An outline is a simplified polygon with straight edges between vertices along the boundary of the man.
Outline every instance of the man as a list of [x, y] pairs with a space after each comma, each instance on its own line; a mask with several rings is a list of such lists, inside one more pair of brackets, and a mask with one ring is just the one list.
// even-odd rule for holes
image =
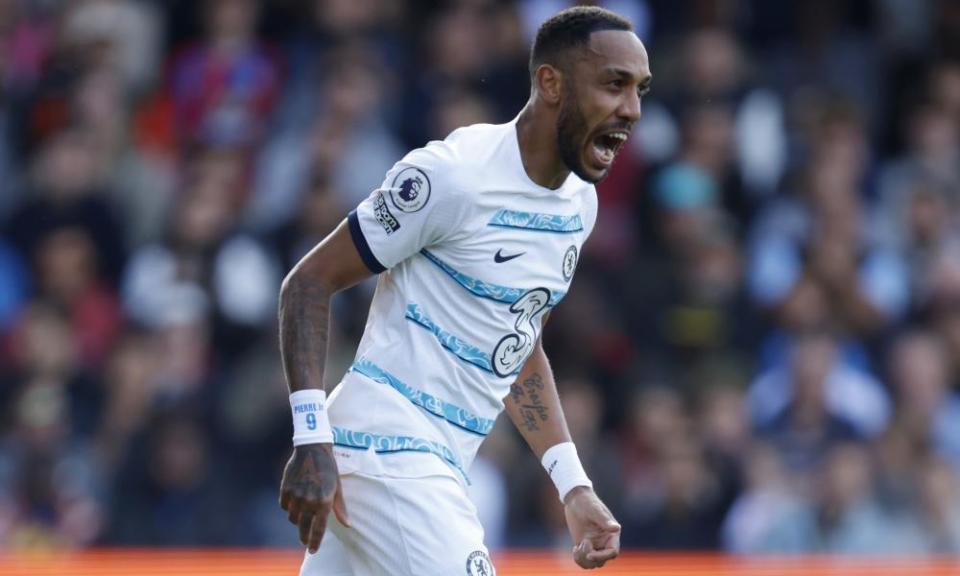
[[[280, 501], [308, 549], [301, 574], [332, 576], [494, 574], [475, 510], [466, 495], [467, 471], [480, 443], [504, 408], [556, 484], [574, 543], [573, 558], [584, 568], [598, 567], [619, 554], [619, 525], [593, 491], [568, 434], [551, 370], [538, 337], [550, 311], [566, 294], [582, 246], [597, 217], [594, 183], [602, 180], [640, 115], [640, 101], [651, 80], [646, 51], [626, 20], [601, 8], [567, 9], [542, 24], [531, 54], [532, 97], [516, 119], [505, 125], [477, 125], [456, 130], [445, 140], [411, 152], [388, 173], [383, 184], [295, 267], [283, 284], [280, 301], [281, 348], [294, 418], [294, 452], [284, 471]], [[327, 402], [322, 383], [331, 295], [373, 274], [382, 272], [354, 364]]]

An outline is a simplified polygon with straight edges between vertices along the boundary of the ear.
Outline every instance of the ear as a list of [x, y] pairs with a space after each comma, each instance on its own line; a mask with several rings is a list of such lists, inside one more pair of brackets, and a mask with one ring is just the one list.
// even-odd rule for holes
[[537, 91], [541, 98], [548, 103], [552, 105], [557, 105], [560, 101], [562, 93], [563, 74], [560, 70], [549, 64], [542, 64], [535, 70], [535, 80]]

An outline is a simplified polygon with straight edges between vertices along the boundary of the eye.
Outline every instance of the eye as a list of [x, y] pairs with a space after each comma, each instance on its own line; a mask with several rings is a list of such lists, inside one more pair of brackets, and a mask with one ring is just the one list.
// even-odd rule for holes
[[617, 89], [621, 89], [623, 88], [625, 84], [623, 80], [621, 79], [616, 79], [609, 82], [608, 81], [608, 86], [610, 86]]

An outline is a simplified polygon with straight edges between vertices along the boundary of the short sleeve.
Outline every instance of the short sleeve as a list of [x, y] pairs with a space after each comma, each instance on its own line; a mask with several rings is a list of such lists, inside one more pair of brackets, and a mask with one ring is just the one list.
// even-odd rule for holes
[[446, 240], [459, 229], [465, 208], [454, 183], [455, 163], [449, 148], [443, 142], [434, 142], [425, 147], [411, 152], [388, 172], [381, 186], [370, 194], [347, 218], [351, 236], [367, 267], [376, 274], [396, 265], [426, 247]]

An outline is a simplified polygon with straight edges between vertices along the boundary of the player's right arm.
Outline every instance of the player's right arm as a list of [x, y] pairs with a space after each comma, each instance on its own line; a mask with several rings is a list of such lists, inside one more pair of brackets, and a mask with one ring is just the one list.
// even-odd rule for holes
[[[321, 390], [327, 347], [330, 300], [333, 294], [375, 274], [393, 267], [429, 245], [442, 242], [461, 232], [466, 205], [455, 193], [451, 178], [457, 174], [450, 149], [443, 143], [434, 143], [410, 153], [388, 172], [381, 187], [374, 191], [334, 231], [303, 258], [284, 280], [280, 296], [280, 345], [285, 376], [291, 393], [312, 388]], [[288, 513], [290, 521], [299, 527], [300, 540], [313, 552], [319, 547], [331, 508], [342, 523], [347, 522], [339, 485], [339, 478], [330, 443], [297, 445], [285, 469], [281, 485], [280, 505]]]
[[[360, 256], [345, 219], [332, 233], [309, 252], [284, 279], [279, 298], [279, 320], [280, 346], [284, 372], [290, 392], [311, 389], [324, 390], [323, 377], [328, 338], [330, 299], [337, 292], [354, 285], [373, 274]], [[314, 553], [319, 546], [331, 508], [342, 524], [349, 525], [341, 493], [337, 467], [332, 452], [332, 443], [297, 445], [284, 470], [280, 493], [280, 505], [288, 514], [290, 522], [298, 526], [300, 541]]]

